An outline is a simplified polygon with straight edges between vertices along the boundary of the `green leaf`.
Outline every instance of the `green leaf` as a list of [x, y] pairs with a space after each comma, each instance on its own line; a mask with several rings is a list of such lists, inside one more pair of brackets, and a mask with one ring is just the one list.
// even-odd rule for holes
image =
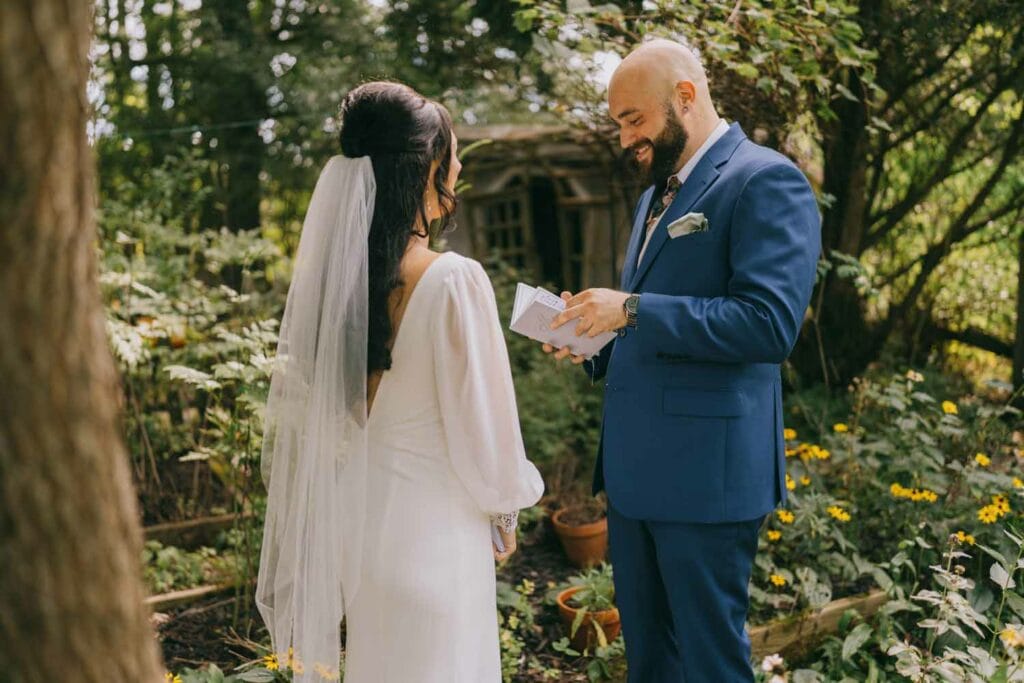
[[1011, 574], [1000, 563], [995, 563], [991, 566], [989, 574], [991, 579], [1005, 591], [1013, 588], [1017, 585], [1012, 578]]
[[868, 641], [873, 632], [871, 626], [865, 623], [856, 626], [845, 639], [842, 648], [842, 659], [845, 661], [850, 661], [851, 657]]
[[540, 12], [536, 9], [532, 8], [519, 11], [514, 14], [514, 27], [521, 32], [529, 32], [533, 27], [534, 20], [538, 18]]
[[759, 70], [753, 64], [747, 63], [737, 63], [732, 66], [733, 71], [734, 71], [743, 78], [752, 79], [758, 78], [759, 74]]
[[893, 581], [885, 571], [879, 567], [876, 566], [872, 568], [871, 573], [876, 582], [883, 590], [887, 591], [893, 586]]
[[845, 86], [839, 83], [835, 83], [834, 86], [837, 91], [845, 98], [854, 102], [859, 101], [857, 97]]
[[1004, 555], [998, 551], [982, 544], [978, 544], [976, 546], [1004, 566], [1009, 566], [1009, 563]]
[[1005, 597], [1009, 608], [1019, 616], [1024, 618], [1024, 598], [1018, 593], [1011, 591], [1005, 593]]
[[790, 66], [782, 65], [779, 70], [780, 74], [785, 81], [796, 87], [799, 87], [800, 83], [799, 79], [793, 70]]

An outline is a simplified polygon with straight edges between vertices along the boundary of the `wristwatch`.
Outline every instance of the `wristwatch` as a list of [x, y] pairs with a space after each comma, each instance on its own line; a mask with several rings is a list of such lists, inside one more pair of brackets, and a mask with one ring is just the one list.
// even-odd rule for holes
[[626, 327], [636, 328], [637, 324], [637, 314], [640, 295], [638, 294], [632, 294], [627, 297], [623, 304], [623, 307], [626, 314]]

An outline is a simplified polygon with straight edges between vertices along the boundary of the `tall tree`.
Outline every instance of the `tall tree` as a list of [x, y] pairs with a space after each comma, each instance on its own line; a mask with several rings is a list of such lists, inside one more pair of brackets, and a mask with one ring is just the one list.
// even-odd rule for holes
[[87, 114], [85, 100], [91, 13], [89, 0], [8, 0], [0, 4], [0, 156], [0, 340], [0, 500], [0, 655], [4, 680], [25, 683], [77, 680], [90, 682], [133, 681], [156, 683], [163, 677], [145, 605], [140, 562], [141, 539], [127, 461], [117, 422], [117, 378], [108, 347], [98, 291], [93, 214], [93, 155], [85, 140]]
[[1018, 219], [1024, 205], [1024, 6], [999, 0], [954, 2], [943, 12], [934, 12], [919, 3], [861, 0], [856, 17], [864, 32], [865, 44], [876, 47], [877, 96], [862, 88], [856, 72], [847, 72], [847, 88], [855, 95], [834, 106], [835, 117], [820, 124], [824, 135], [825, 192], [835, 199], [824, 216], [823, 245], [873, 263], [887, 303], [883, 310], [871, 311], [847, 281], [831, 277], [824, 282], [826, 304], [818, 313], [826, 351], [834, 361], [831, 371], [835, 379], [846, 380], [877, 358], [895, 330], [929, 316], [925, 295], [947, 258], [957, 249]]

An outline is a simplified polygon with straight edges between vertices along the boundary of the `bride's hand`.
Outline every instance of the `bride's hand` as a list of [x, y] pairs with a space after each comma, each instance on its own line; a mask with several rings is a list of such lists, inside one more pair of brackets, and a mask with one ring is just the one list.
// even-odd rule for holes
[[492, 541], [492, 548], [495, 560], [501, 562], [509, 558], [517, 549], [517, 544], [516, 531], [514, 528], [510, 533], [498, 528], [498, 533], [505, 547], [505, 552], [499, 552]]

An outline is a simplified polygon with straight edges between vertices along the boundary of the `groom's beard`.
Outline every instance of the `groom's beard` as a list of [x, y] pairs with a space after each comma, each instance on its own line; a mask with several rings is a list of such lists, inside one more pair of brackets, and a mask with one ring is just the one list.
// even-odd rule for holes
[[[662, 131], [653, 141], [649, 139], [640, 140], [624, 150], [621, 156], [621, 162], [627, 173], [631, 174], [644, 185], [661, 184], [677, 171], [676, 166], [688, 142], [688, 134], [672, 110], [666, 118], [666, 123]], [[652, 151], [649, 163], [644, 164], [637, 160], [637, 151], [647, 145], [651, 145]]]

